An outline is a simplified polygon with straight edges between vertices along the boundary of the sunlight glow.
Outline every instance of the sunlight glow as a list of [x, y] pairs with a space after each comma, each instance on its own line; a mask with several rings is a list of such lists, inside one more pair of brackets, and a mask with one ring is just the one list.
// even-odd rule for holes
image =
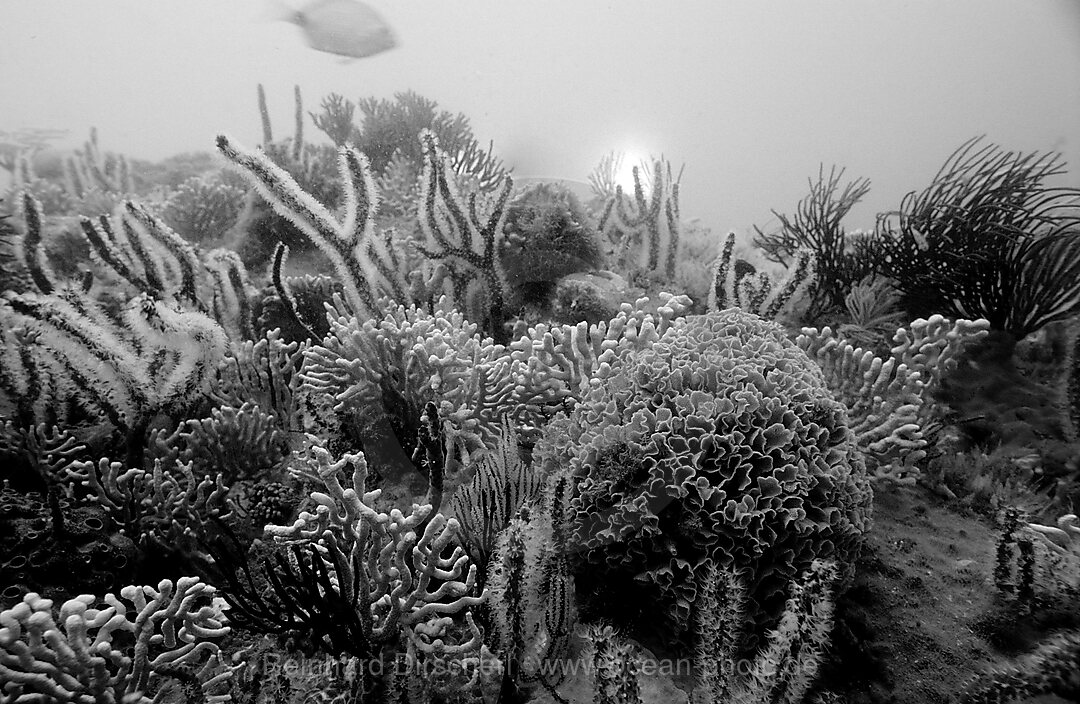
[[[647, 152], [638, 149], [631, 148], [622, 150], [615, 174], [615, 183], [623, 188], [626, 193], [633, 193], [634, 185], [633, 172], [634, 166], [639, 167], [639, 173], [643, 166], [650, 162], [650, 158]], [[641, 173], [643, 184], [647, 184], [645, 173]]]

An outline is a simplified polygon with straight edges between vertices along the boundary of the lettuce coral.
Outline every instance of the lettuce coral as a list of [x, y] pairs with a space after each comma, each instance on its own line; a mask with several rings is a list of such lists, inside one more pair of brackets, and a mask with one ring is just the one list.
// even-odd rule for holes
[[776, 325], [735, 308], [676, 320], [650, 348], [609, 353], [589, 391], [571, 413], [549, 424], [533, 455], [541, 471], [570, 477], [575, 487], [570, 504], [570, 545], [585, 567], [578, 576], [605, 586], [605, 603], [628, 613], [620, 604], [663, 604], [670, 614], [669, 626], [677, 635], [685, 631], [701, 572], [713, 564], [745, 570], [749, 594], [748, 610], [762, 633], [782, 612], [785, 586], [816, 559], [850, 560], [870, 522], [872, 496], [863, 461], [848, 426], [845, 408], [831, 396], [820, 369]]

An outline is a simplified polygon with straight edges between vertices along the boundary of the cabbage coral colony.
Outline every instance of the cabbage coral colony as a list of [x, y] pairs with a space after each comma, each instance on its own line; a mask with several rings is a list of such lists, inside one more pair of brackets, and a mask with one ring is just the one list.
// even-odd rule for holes
[[[968, 284], [943, 280], [937, 288], [955, 292], [943, 313], [987, 312], [986, 318], [907, 317], [898, 306], [927, 304], [909, 269], [943, 249], [935, 238], [956, 237], [960, 210], [929, 226], [930, 201], [951, 195], [941, 181], [912, 205], [898, 236], [882, 230], [859, 244], [893, 249], [892, 274], [853, 265], [837, 221], [866, 189], [860, 181], [833, 203], [839, 174], [813, 188], [809, 204], [761, 244], [790, 267], [774, 277], [735, 257], [735, 234], [718, 240], [713, 263], [683, 261], [678, 181], [666, 161], [638, 170], [632, 195], [618, 187], [598, 195], [598, 211], [549, 183], [516, 193], [512, 177], [457, 119], [413, 94], [361, 102], [362, 125], [352, 124], [357, 105], [331, 95], [314, 121], [337, 143], [336, 153], [304, 143], [299, 90], [295, 137], [275, 144], [260, 88], [265, 144], [252, 150], [223, 135], [216, 148], [242, 177], [190, 173], [160, 207], [134, 199], [136, 169], [90, 142], [67, 166], [69, 203], [116, 202], [111, 214], [75, 213], [91, 257], [65, 278], [48, 244], [64, 222], [45, 214], [28, 161], [0, 233], [6, 262], [0, 306], [0, 544], [0, 702], [309, 701], [312, 696], [383, 702], [568, 701], [572, 690], [599, 702], [643, 702], [642, 648], [693, 661], [683, 692], [702, 702], [836, 701], [822, 673], [833, 654], [834, 617], [873, 525], [873, 491], [941, 480], [929, 470], [950, 416], [940, 392], [965, 355], [997, 326], [1019, 333], [1077, 312], [1067, 275], [1077, 258], [1058, 264], [1036, 295], [970, 305]], [[1045, 246], [1072, 256], [1078, 234], [1064, 218], [1044, 233], [1024, 228], [1052, 217], [1044, 199], [1026, 220], [1013, 199], [1001, 243], [1021, 279], [1046, 269], [1030, 254]], [[1042, 689], [1077, 653], [1075, 634], [1049, 641], [1030, 663], [994, 673], [968, 690], [973, 702]], [[284, 229], [267, 221], [269, 211], [326, 264], [323, 274], [286, 275], [287, 244], [264, 242], [266, 281], [233, 250], [203, 246]], [[842, 317], [819, 327], [792, 327], [801, 315], [823, 319], [847, 296], [886, 297], [851, 304], [854, 310], [886, 310], [848, 339]], [[998, 559], [1042, 535], [1076, 551], [1077, 530], [1014, 521]], [[968, 147], [950, 164], [984, 176], [984, 199], [1004, 190], [998, 161], [978, 169]], [[568, 287], [604, 316], [592, 324], [550, 304]], [[703, 266], [704, 290], [677, 290], [676, 272]], [[1044, 161], [1019, 160], [1026, 188], [1048, 171]], [[931, 248], [901, 250], [916, 232], [929, 232]], [[310, 668], [278, 667], [289, 656]], [[900, 319], [887, 338], [872, 333]]]

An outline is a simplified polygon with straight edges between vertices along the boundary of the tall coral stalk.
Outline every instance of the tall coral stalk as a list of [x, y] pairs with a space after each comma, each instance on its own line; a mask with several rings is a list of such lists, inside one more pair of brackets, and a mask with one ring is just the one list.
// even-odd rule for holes
[[624, 194], [621, 186], [617, 186], [614, 198], [609, 201], [601, 217], [600, 230], [617, 246], [619, 266], [626, 272], [652, 274], [666, 281], [674, 280], [680, 233], [679, 206], [679, 177], [673, 177], [670, 163], [662, 159], [656, 161], [648, 177], [650, 181], [648, 196], [640, 166], [633, 168], [634, 191], [632, 199]]
[[507, 318], [506, 301], [507, 279], [499, 256], [504, 220], [513, 182], [508, 175], [503, 178], [484, 215], [480, 209], [476, 192], [466, 198], [459, 192], [450, 160], [440, 149], [437, 137], [431, 130], [424, 130], [419, 137], [423, 145], [424, 163], [419, 217], [427, 241], [417, 248], [431, 261], [438, 264], [429, 285], [451, 295], [454, 305], [496, 339], [505, 339], [503, 324]]
[[387, 295], [399, 301], [407, 301], [404, 276], [389, 237], [375, 234], [375, 217], [380, 201], [367, 157], [355, 149], [343, 147], [338, 150], [338, 169], [345, 192], [345, 214], [340, 221], [326, 206], [304, 190], [288, 172], [274, 163], [264, 152], [244, 150], [223, 134], [217, 138], [218, 149], [229, 161], [238, 166], [260, 194], [279, 215], [288, 219], [326, 255], [344, 288], [344, 297], [354, 313], [363, 318], [378, 317], [377, 299]]

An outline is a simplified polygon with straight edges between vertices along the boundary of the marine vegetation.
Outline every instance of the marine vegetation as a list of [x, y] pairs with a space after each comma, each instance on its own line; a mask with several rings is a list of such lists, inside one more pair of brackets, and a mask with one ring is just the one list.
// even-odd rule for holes
[[526, 301], [542, 302], [551, 296], [556, 281], [566, 275], [600, 268], [604, 261], [598, 234], [590, 223], [584, 207], [572, 193], [556, 184], [541, 183], [529, 187], [509, 201], [504, 227], [505, 245], [502, 255], [504, 268], [515, 298]]
[[[309, 142], [298, 88], [293, 137], [275, 142], [261, 88], [262, 147], [221, 135], [215, 143], [226, 173], [193, 156], [139, 168], [89, 142], [53, 175], [35, 175], [26, 152], [10, 159], [23, 172], [0, 223], [0, 703], [377, 701], [415, 704], [565, 702], [745, 702], [1008, 701], [1039, 692], [1076, 698], [1078, 532], [1070, 502], [1080, 483], [1075, 457], [1080, 419], [1074, 194], [1044, 186], [1059, 161], [965, 144], [925, 192], [911, 195], [869, 235], [840, 225], [869, 182], [840, 185], [842, 170], [821, 171], [807, 199], [758, 243], [783, 272], [737, 258], [735, 233], [718, 236], [680, 214], [680, 175], [663, 159], [635, 170], [632, 193], [597, 172], [597, 203], [584, 204], [551, 183], [519, 190], [490, 147], [481, 149], [467, 120], [411, 93], [353, 103], [333, 94], [311, 118], [335, 145]], [[1037, 381], [986, 353], [993, 335], [1036, 333], [1019, 349], [1046, 361]], [[957, 393], [1020, 378], [1030, 407], [996, 407], [989, 392]], [[932, 517], [967, 542], [896, 534]], [[908, 657], [936, 636], [954, 641], [944, 657]], [[62, 237], [89, 254], [57, 256]], [[943, 603], [973, 605], [959, 617]]]
[[790, 216], [774, 210], [773, 214], [780, 220], [777, 232], [765, 233], [757, 227], [754, 244], [763, 250], [769, 260], [787, 266], [801, 249], [812, 251], [818, 276], [808, 303], [807, 316], [815, 320], [826, 311], [840, 307], [856, 283], [873, 272], [875, 254], [869, 240], [859, 233], [847, 233], [842, 222], [853, 207], [870, 191], [869, 179], [857, 179], [840, 186], [844, 171], [833, 166], [827, 175], [821, 169], [816, 180], [809, 181], [810, 193], [797, 204], [795, 213]]

